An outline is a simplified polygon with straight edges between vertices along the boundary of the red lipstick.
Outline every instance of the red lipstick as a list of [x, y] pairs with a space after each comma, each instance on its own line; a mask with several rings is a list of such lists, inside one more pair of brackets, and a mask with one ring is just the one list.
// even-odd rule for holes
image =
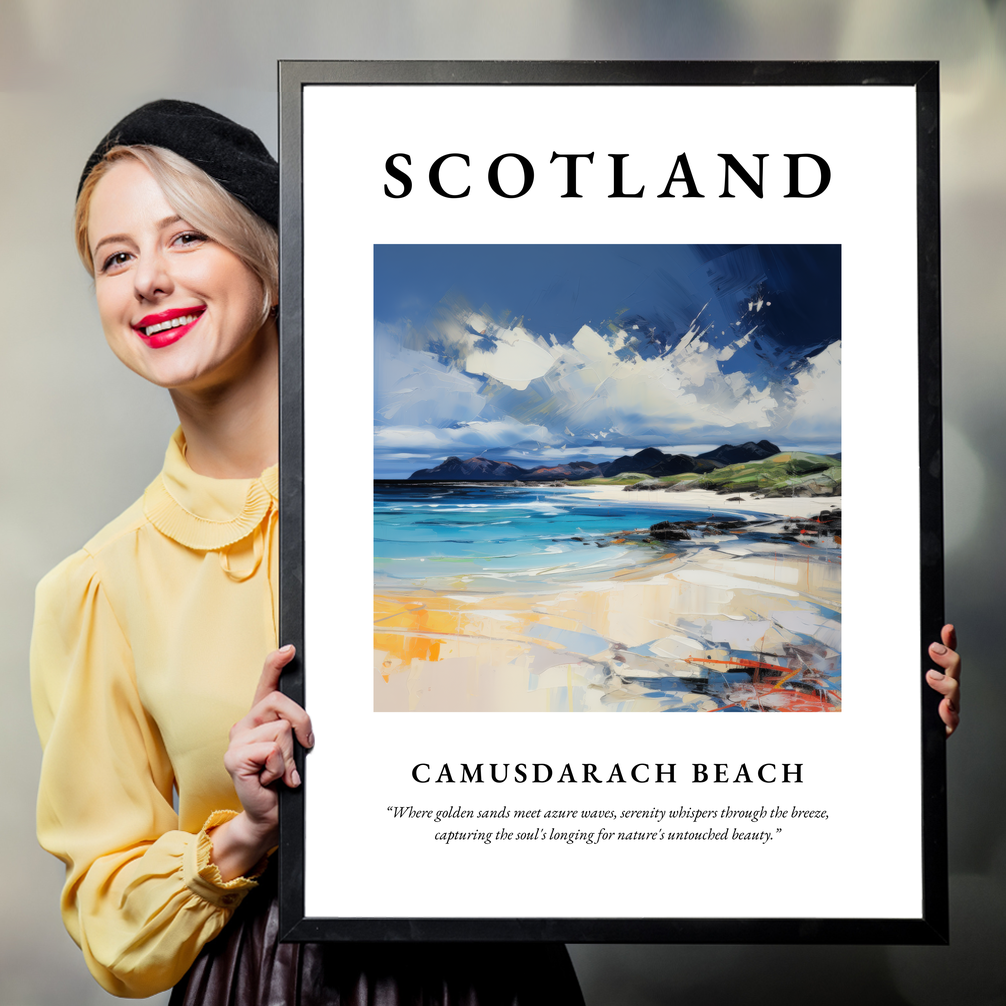
[[[172, 309], [148, 315], [132, 325], [134, 332], [151, 348], [161, 348], [177, 342], [193, 328], [205, 310], [204, 305]], [[178, 323], [182, 319], [190, 319], [182, 323]]]

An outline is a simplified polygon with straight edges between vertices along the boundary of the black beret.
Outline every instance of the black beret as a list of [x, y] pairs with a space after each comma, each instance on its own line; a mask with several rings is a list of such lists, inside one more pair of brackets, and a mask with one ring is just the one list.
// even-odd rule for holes
[[129, 114], [111, 129], [88, 159], [78, 186], [78, 196], [89, 173], [113, 146], [149, 145], [169, 149], [199, 167], [252, 211], [276, 228], [279, 217], [279, 166], [255, 133], [228, 118], [198, 104], [174, 99], [161, 99], [144, 105]]

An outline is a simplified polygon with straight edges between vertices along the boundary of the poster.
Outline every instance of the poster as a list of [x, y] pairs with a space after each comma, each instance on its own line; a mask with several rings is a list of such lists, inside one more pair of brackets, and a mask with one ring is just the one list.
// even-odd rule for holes
[[[519, 64], [286, 64], [281, 74], [283, 198], [284, 637], [301, 639], [303, 693], [321, 742], [306, 760], [304, 793], [284, 796], [284, 908], [293, 938], [888, 940], [940, 940], [939, 754], [922, 755], [936, 722], [922, 695], [921, 639], [941, 603], [920, 567], [920, 543], [932, 542], [932, 482], [921, 491], [919, 458], [932, 448], [933, 401], [919, 402], [919, 384], [939, 377], [929, 350], [939, 317], [919, 233], [935, 217], [934, 166], [919, 174], [919, 70], [909, 65], [788, 67]], [[938, 532], [922, 562], [939, 562]]]

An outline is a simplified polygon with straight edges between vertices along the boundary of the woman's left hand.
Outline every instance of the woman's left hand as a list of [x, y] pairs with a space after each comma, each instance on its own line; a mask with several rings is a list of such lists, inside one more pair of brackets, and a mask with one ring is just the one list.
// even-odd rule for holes
[[286, 646], [267, 655], [250, 712], [232, 727], [224, 763], [243, 809], [241, 813], [208, 832], [212, 845], [211, 859], [225, 881], [247, 873], [278, 841], [279, 820], [277, 783], [281, 782], [294, 789], [302, 784], [294, 759], [294, 735], [308, 749], [314, 742], [311, 721], [305, 710], [279, 690], [279, 680], [284, 668], [296, 654], [293, 646]]
[[944, 626], [941, 632], [941, 642], [930, 644], [929, 655], [943, 670], [930, 669], [927, 673], [927, 684], [944, 697], [939, 706], [939, 714], [946, 727], [946, 736], [950, 736], [958, 726], [960, 717], [960, 684], [961, 662], [960, 655], [956, 652], [957, 640], [954, 626], [949, 624]]

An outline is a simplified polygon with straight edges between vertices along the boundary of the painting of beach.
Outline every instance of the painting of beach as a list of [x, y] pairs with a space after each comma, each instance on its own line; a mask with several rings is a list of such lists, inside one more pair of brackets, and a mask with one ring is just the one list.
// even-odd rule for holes
[[374, 498], [374, 707], [376, 711], [605, 712], [832, 712], [841, 710], [841, 249], [833, 245], [478, 245], [377, 245], [374, 252], [375, 409]]

